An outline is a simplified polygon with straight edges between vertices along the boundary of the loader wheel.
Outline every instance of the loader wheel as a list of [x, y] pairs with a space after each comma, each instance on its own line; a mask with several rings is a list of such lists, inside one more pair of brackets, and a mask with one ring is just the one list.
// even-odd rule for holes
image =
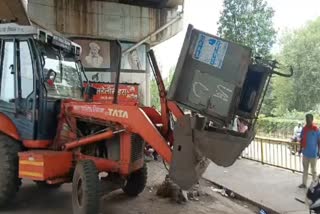
[[35, 181], [36, 184], [39, 188], [44, 189], [51, 189], [49, 190], [53, 189], [52, 190], [60, 188], [62, 184], [61, 183], [57, 184], [49, 184], [44, 181]]
[[136, 196], [140, 194], [144, 189], [146, 185], [147, 179], [147, 167], [145, 163], [144, 166], [140, 169], [130, 174], [128, 178], [127, 179], [125, 186], [122, 188], [125, 193], [130, 196]]
[[3, 207], [13, 200], [21, 184], [21, 180], [18, 176], [19, 164], [18, 152], [21, 151], [21, 147], [18, 142], [7, 136], [0, 133], [0, 207]]
[[73, 177], [72, 191], [72, 195], [73, 213], [76, 214], [98, 214], [99, 208], [99, 199], [100, 201], [99, 192], [99, 181], [98, 172], [95, 165], [93, 161], [89, 160], [85, 160], [83, 161], [79, 161], [76, 166]]

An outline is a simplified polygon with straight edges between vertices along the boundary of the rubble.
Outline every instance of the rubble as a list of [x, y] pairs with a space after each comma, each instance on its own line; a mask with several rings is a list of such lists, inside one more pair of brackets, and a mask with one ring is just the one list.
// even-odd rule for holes
[[167, 175], [164, 182], [159, 186], [157, 191], [157, 195], [164, 198], [170, 198], [174, 201], [178, 203], [183, 203], [189, 201], [187, 200], [194, 201], [199, 201], [199, 197], [201, 196], [200, 186], [199, 184], [193, 185], [195, 186], [188, 191], [184, 191], [170, 179], [168, 175]]
[[161, 197], [168, 198], [170, 198], [176, 202], [179, 203], [187, 202], [188, 201], [188, 197], [186, 195], [181, 189], [178, 185], [177, 185], [170, 179], [168, 175], [166, 175], [165, 180], [159, 187], [157, 191], [157, 195]]
[[228, 197], [235, 198], [235, 193], [231, 191], [224, 188], [219, 189], [219, 188], [210, 187], [212, 188], [210, 189], [214, 192], [220, 193], [222, 196]]

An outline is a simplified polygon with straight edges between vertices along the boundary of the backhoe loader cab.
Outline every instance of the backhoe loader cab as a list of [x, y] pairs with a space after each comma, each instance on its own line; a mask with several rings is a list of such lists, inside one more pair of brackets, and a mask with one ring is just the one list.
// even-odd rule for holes
[[[57, 116], [59, 107], [59, 100], [66, 98], [70, 98], [78, 100], [82, 100], [82, 85], [80, 65], [77, 61], [80, 51], [80, 47], [74, 43], [59, 36], [33, 26], [22, 26], [12, 23], [10, 24], [0, 24], [0, 116], [1, 120], [0, 131], [14, 138], [18, 138], [24, 141], [40, 140], [46, 145], [46, 141], [54, 138], [57, 125]], [[4, 121], [12, 121], [17, 130], [11, 131], [8, 126]], [[18, 132], [19, 136], [15, 136]]]

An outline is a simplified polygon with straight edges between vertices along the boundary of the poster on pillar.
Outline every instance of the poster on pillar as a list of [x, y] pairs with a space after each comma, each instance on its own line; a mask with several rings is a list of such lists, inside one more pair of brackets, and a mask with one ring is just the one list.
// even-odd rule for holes
[[82, 47], [81, 60], [83, 65], [86, 70], [96, 70], [109, 69], [110, 67], [110, 42], [108, 41], [102, 40], [80, 39], [78, 39], [72, 40]]
[[[122, 57], [121, 64], [121, 69], [128, 70], [137, 71], [141, 72], [146, 71], [146, 59], [147, 61], [146, 54], [146, 45], [143, 44], [134, 49], [130, 51]], [[122, 52], [128, 49], [134, 45], [134, 43], [121, 43], [122, 51]]]

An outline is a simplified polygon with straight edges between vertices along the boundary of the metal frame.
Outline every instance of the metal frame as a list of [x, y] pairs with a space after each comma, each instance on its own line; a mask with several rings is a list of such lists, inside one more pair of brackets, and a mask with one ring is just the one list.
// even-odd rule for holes
[[300, 149], [300, 143], [296, 142], [292, 142], [286, 139], [273, 138], [269, 137], [256, 136], [253, 142], [243, 151], [242, 156], [243, 158], [259, 162], [263, 164], [269, 165], [289, 170], [293, 172], [298, 172], [303, 173], [302, 162], [302, 156], [297, 153]]
[[119, 84], [121, 69], [121, 45], [119, 41], [117, 40], [115, 43], [115, 47], [116, 56], [115, 54], [116, 63], [116, 67], [114, 68], [116, 73], [115, 83], [115, 87], [114, 94], [113, 104], [117, 104], [118, 102], [118, 96]]

